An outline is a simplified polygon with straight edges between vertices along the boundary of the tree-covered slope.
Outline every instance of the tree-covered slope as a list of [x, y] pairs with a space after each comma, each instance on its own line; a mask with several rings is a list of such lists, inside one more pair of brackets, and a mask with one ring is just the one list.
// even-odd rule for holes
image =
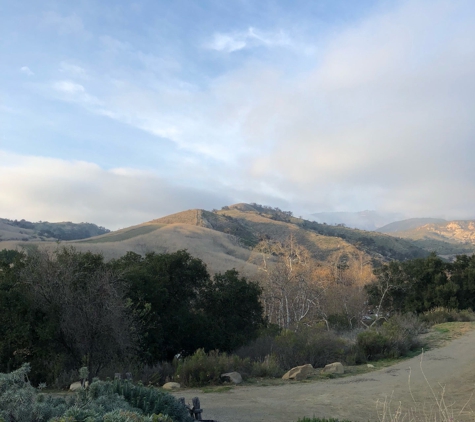
[[83, 239], [104, 234], [109, 232], [109, 230], [91, 223], [80, 223], [64, 222], [52, 223], [44, 221], [36, 222], [32, 222], [24, 220], [12, 220], [0, 218], [0, 241], [23, 240], [21, 241], [68, 240], [72, 240]]

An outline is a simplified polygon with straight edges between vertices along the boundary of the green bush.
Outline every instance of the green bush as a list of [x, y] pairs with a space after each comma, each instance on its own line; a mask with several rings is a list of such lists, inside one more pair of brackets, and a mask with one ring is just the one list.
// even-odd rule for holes
[[303, 327], [297, 332], [285, 331], [275, 339], [274, 352], [278, 360], [279, 365], [284, 369], [289, 369], [293, 367], [305, 364], [311, 364], [315, 367], [322, 367], [329, 363], [337, 361], [348, 363], [346, 358], [350, 357], [353, 347], [350, 342], [336, 335], [335, 333], [326, 331], [325, 329]]
[[191, 422], [188, 411], [179, 401], [169, 394], [150, 388], [134, 385], [130, 382], [126, 381], [103, 382], [97, 381], [93, 382], [88, 389], [79, 391], [73, 396], [67, 400], [42, 394], [32, 387], [27, 378], [29, 365], [25, 364], [20, 369], [8, 374], [0, 374], [0, 420], [7, 422], [102, 422], [106, 421], [123, 422], [135, 421], [152, 422]]
[[254, 377], [281, 377], [285, 371], [280, 367], [277, 356], [274, 354], [266, 356], [263, 362], [253, 362], [252, 365], [251, 375]]
[[22, 367], [8, 374], [0, 373], [0, 418], [8, 422], [12, 421], [33, 422], [42, 422], [63, 414], [67, 407], [65, 400], [56, 398], [46, 397], [32, 387], [28, 380], [27, 375], [30, 370], [29, 364], [24, 364]]
[[396, 358], [404, 355], [420, 346], [417, 335], [426, 330], [425, 326], [415, 315], [409, 314], [404, 315], [395, 315], [378, 327], [369, 329], [358, 334], [357, 339], [357, 347], [359, 352], [363, 355], [364, 359], [371, 360], [375, 360], [385, 358]]
[[357, 346], [362, 353], [366, 360], [376, 360], [383, 357], [386, 357], [388, 353], [388, 340], [380, 333], [374, 329], [369, 329], [365, 331], [358, 334], [357, 339]]
[[157, 415], [147, 416], [141, 415], [135, 412], [125, 411], [121, 410], [117, 410], [105, 414], [103, 418], [103, 422], [174, 422], [170, 417], [162, 415]]
[[[147, 415], [168, 415], [174, 422], [188, 422], [191, 420], [187, 409], [175, 398], [171, 395], [160, 391], [156, 389], [133, 384], [128, 381], [115, 380], [106, 382], [101, 381], [93, 382], [86, 393], [95, 403], [99, 403], [105, 408], [107, 408], [107, 402], [118, 398], [122, 399], [128, 404], [129, 408], [123, 407], [123, 410], [140, 411]], [[115, 410], [115, 407], [111, 409], [107, 409], [107, 411]]]
[[236, 355], [229, 355], [225, 353], [219, 353], [219, 351], [211, 351], [207, 353], [202, 349], [198, 349], [193, 355], [185, 358], [179, 362], [176, 371], [176, 379], [182, 384], [190, 387], [201, 386], [220, 383], [221, 381], [220, 377], [222, 373], [234, 371], [240, 372], [243, 377], [247, 376], [252, 373], [252, 365], [250, 359], [242, 359]]
[[331, 419], [312, 417], [314, 418], [305, 417], [303, 418], [299, 418], [297, 422], [350, 422], [352, 421], [345, 420], [341, 420], [330, 418]]
[[430, 325], [434, 325], [447, 322], [470, 322], [475, 321], [475, 313], [470, 309], [465, 310], [461, 310], [451, 309], [443, 307], [437, 307], [425, 312], [420, 316], [421, 320], [429, 324]]

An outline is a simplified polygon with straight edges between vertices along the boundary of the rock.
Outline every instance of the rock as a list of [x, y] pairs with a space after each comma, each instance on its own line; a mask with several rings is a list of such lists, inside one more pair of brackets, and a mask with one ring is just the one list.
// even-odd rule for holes
[[370, 364], [367, 364], [367, 367], [370, 368], [374, 368], [374, 365]]
[[173, 382], [166, 382], [162, 387], [163, 389], [170, 390], [180, 389], [181, 387], [179, 383]]
[[326, 374], [342, 374], [344, 373], [344, 369], [343, 365], [339, 362], [335, 362], [325, 366], [321, 371], [321, 373]]
[[[70, 391], [77, 391], [83, 388], [82, 385], [81, 381], [79, 381], [71, 384], [69, 388]], [[85, 383], [85, 384], [86, 389], [89, 385], [89, 383], [87, 380]]]
[[307, 364], [301, 366], [295, 367], [282, 376], [283, 381], [284, 380], [295, 380], [300, 381], [306, 379], [310, 371], [313, 370], [313, 366], [311, 364]]
[[229, 373], [221, 374], [221, 378], [222, 378], [226, 381], [233, 382], [234, 384], [238, 384], [242, 383], [242, 376], [237, 372], [231, 372]]

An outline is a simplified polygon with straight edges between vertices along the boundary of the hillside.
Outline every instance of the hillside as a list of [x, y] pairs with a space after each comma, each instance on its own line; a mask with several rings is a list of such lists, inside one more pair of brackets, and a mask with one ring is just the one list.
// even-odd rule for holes
[[0, 241], [44, 241], [67, 240], [72, 240], [83, 239], [103, 234], [109, 232], [109, 230], [91, 223], [83, 223], [61, 222], [56, 223], [44, 222], [32, 222], [24, 220], [12, 220], [0, 218]]
[[367, 230], [375, 230], [380, 227], [401, 219], [403, 215], [398, 213], [376, 212], [378, 211], [365, 210], [367, 211], [353, 212], [323, 212], [310, 214], [309, 219], [318, 223], [334, 225], [343, 224], [349, 227]]
[[433, 250], [442, 255], [451, 255], [467, 253], [473, 253], [475, 250], [475, 221], [471, 220], [458, 220], [450, 221], [431, 219], [412, 219], [400, 222], [394, 223], [380, 229], [388, 234], [402, 238], [411, 240], [420, 247], [429, 250]]
[[[375, 263], [396, 259], [407, 259], [426, 256], [427, 252], [408, 241], [380, 233], [316, 223], [292, 216], [292, 213], [269, 207], [253, 204], [236, 204], [213, 212], [202, 210], [188, 210], [137, 225], [83, 240], [68, 242], [80, 250], [89, 250], [103, 253], [106, 258], [116, 258], [130, 251], [142, 254], [149, 252], [170, 252], [185, 248], [193, 255], [203, 260], [208, 266], [211, 272], [224, 271], [233, 267], [247, 275], [254, 275], [263, 261], [263, 253], [272, 254], [267, 257], [269, 263], [276, 259], [268, 245], [277, 242], [285, 242], [290, 238], [308, 252], [310, 258], [318, 262], [335, 262], [344, 263], [353, 258]], [[15, 241], [0, 243], [0, 248], [30, 245], [37, 243], [32, 241], [27, 243]], [[52, 242], [44, 242], [44, 247], [53, 248], [57, 245]]]
[[413, 218], [404, 220], [393, 222], [381, 227], [375, 231], [388, 234], [407, 231], [419, 228], [419, 227], [430, 224], [446, 223], [447, 221], [443, 219], [433, 218]]

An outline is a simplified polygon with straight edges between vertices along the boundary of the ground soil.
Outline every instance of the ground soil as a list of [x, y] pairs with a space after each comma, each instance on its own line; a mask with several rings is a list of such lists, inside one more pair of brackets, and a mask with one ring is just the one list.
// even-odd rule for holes
[[[475, 331], [471, 331], [439, 348], [427, 351], [421, 355], [382, 369], [373, 369], [363, 374], [321, 381], [291, 382], [274, 386], [247, 385], [234, 387], [224, 392], [205, 393], [201, 390], [182, 390], [173, 394], [178, 397], [184, 397], [188, 403], [192, 398], [199, 396], [203, 410], [203, 419], [212, 419], [221, 422], [294, 422], [305, 416], [357, 421], [376, 421], [384, 419], [385, 421], [438, 420], [475, 420], [475, 398], [471, 399], [475, 385]], [[447, 418], [442, 417], [437, 409], [437, 401], [445, 409]], [[399, 406], [404, 414], [397, 416]], [[412, 411], [410, 417], [405, 413]]]

